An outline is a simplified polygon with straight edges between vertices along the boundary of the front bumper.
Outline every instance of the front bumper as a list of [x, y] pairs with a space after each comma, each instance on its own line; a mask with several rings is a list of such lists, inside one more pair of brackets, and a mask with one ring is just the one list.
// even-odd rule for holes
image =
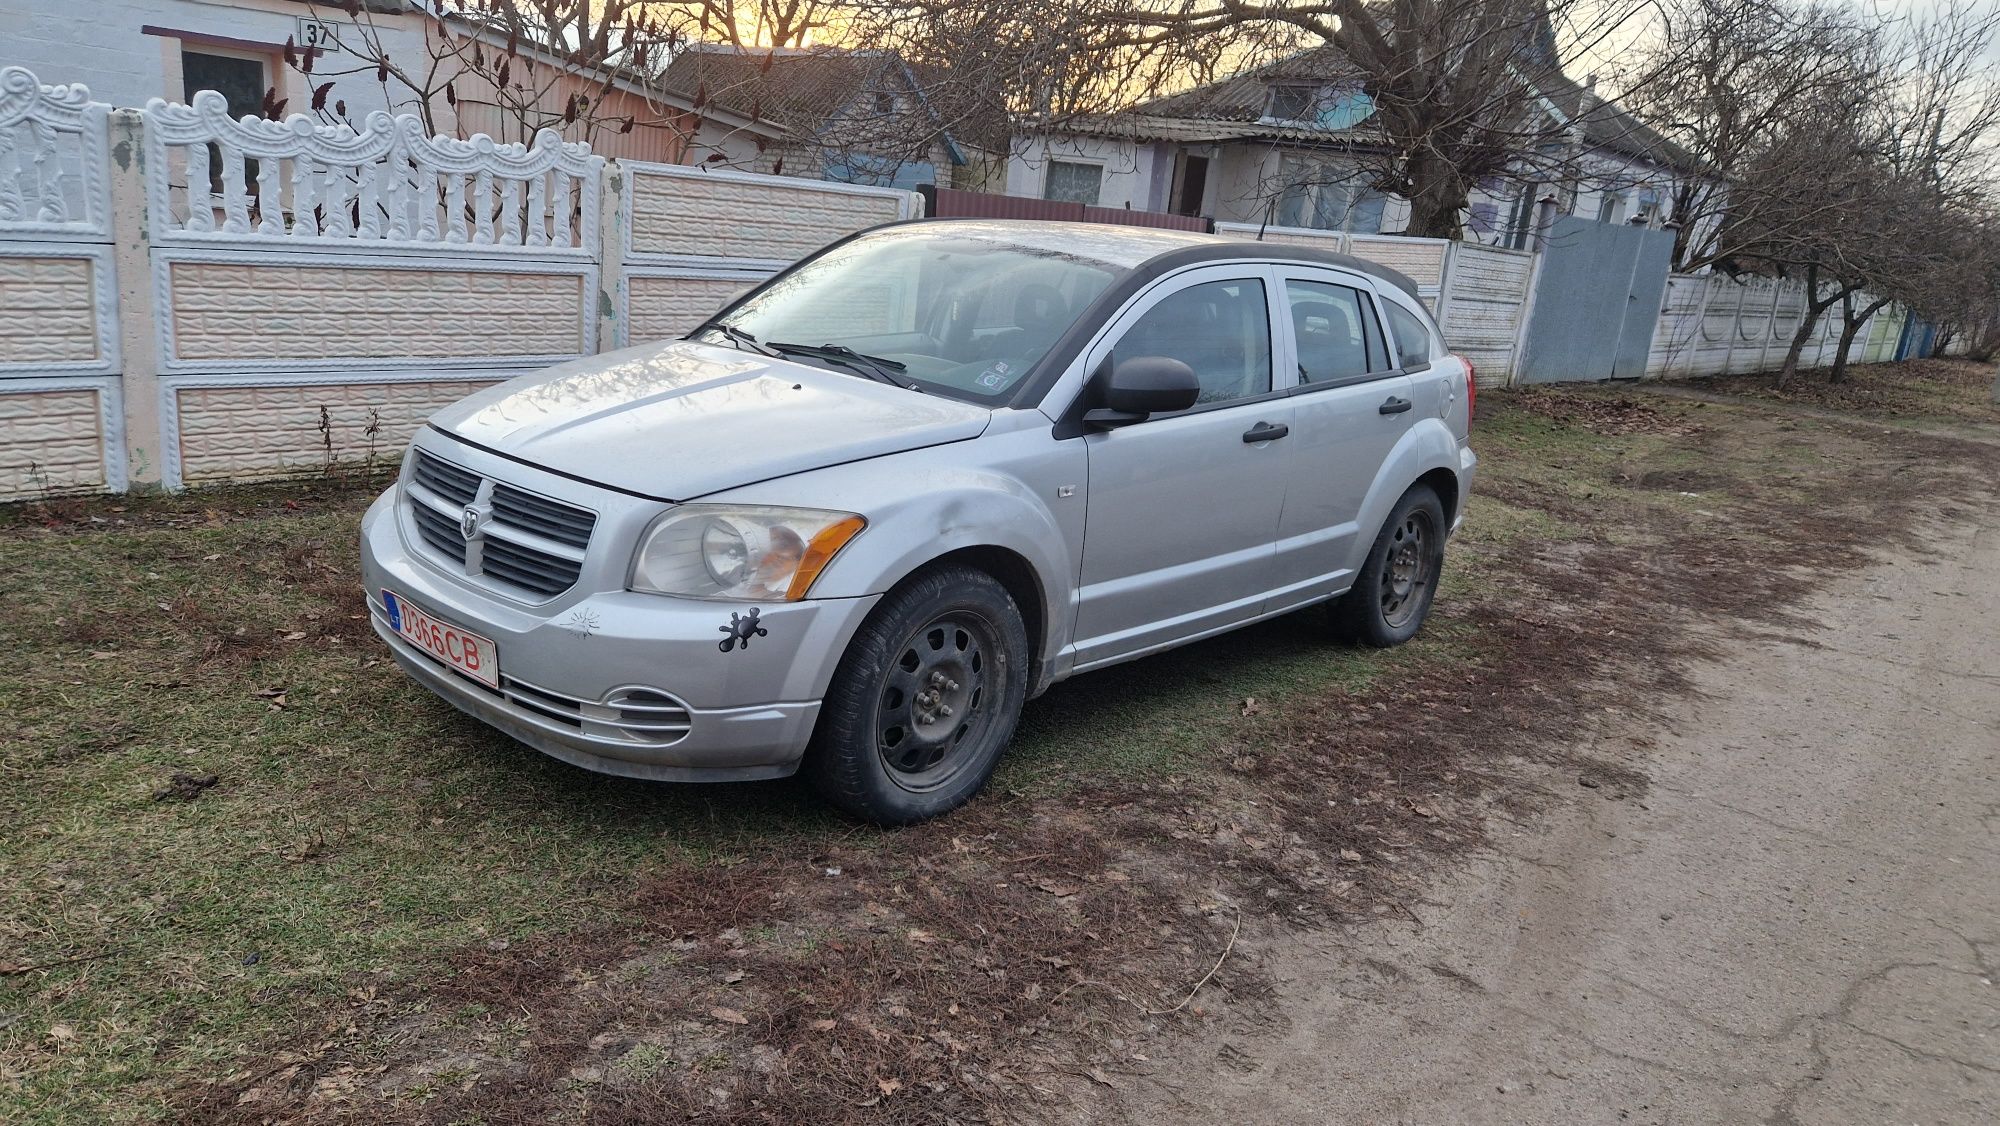
[[[718, 647], [733, 612], [748, 612], [747, 604], [671, 598], [625, 591], [589, 592], [587, 582], [544, 604], [525, 603], [488, 589], [423, 553], [392, 488], [369, 509], [363, 520], [361, 560], [373, 625], [402, 669], [455, 707], [553, 757], [595, 771], [631, 777], [679, 781], [721, 781], [781, 777], [797, 770], [834, 666], [876, 598], [812, 600], [758, 607], [765, 634], [725, 652]], [[495, 642], [501, 683], [496, 690], [458, 673], [393, 632], [381, 596], [384, 587], [436, 618]], [[669, 713], [683, 732], [633, 731], [621, 725], [619, 704], [639, 693], [650, 721]], [[627, 551], [627, 545], [613, 542], [590, 550]], [[509, 469], [517, 479], [530, 472], [517, 465]]]

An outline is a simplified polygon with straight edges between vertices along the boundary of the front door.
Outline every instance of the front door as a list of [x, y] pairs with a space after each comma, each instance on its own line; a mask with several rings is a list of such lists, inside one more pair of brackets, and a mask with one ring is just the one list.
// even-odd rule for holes
[[1088, 493], [1075, 642], [1078, 669], [1132, 657], [1196, 636], [1225, 629], [1258, 616], [1274, 580], [1273, 546], [1282, 507], [1286, 467], [1296, 442], [1287, 439], [1294, 414], [1281, 380], [1274, 383], [1272, 277], [1260, 267], [1210, 267], [1169, 279], [1124, 314], [1089, 360], [1090, 364], [1148, 355], [1172, 357], [1190, 365], [1202, 383], [1201, 399], [1193, 409], [1087, 435]]

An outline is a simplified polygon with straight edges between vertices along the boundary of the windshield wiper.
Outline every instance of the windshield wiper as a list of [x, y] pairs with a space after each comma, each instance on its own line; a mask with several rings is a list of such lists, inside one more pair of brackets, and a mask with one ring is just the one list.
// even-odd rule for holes
[[739, 348], [768, 356], [779, 356], [779, 352], [761, 343], [753, 334], [734, 325], [718, 320], [711, 320], [701, 325], [689, 335], [693, 336], [705, 331], [714, 331], [719, 332], [736, 344]]
[[889, 373], [905, 371], [907, 365], [889, 358], [871, 356], [838, 344], [811, 345], [783, 342], [773, 342], [768, 346], [778, 353], [786, 355], [800, 355], [831, 360], [885, 383], [911, 390], [918, 390], [913, 384], [906, 384]]

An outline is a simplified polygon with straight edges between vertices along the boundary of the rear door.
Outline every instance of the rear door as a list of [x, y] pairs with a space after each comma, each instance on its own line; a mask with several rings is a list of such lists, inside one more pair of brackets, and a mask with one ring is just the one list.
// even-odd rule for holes
[[1088, 372], [1106, 361], [1145, 355], [1168, 356], [1188, 363], [1202, 383], [1202, 400], [1189, 410], [1087, 435], [1088, 492], [1075, 641], [1078, 669], [1137, 655], [1247, 621], [1261, 612], [1274, 579], [1274, 546], [1295, 439], [1289, 436], [1294, 411], [1274, 356], [1278, 292], [1275, 272], [1262, 265], [1210, 266], [1170, 277], [1124, 312], [1086, 358]]
[[1360, 275], [1329, 269], [1287, 266], [1281, 269], [1284, 350], [1298, 377], [1290, 396], [1295, 408], [1293, 453], [1274, 561], [1277, 579], [1268, 610], [1279, 610], [1331, 595], [1350, 586], [1360, 559], [1377, 530], [1358, 527], [1359, 511], [1379, 470], [1415, 418], [1412, 379], [1395, 361], [1372, 284]]

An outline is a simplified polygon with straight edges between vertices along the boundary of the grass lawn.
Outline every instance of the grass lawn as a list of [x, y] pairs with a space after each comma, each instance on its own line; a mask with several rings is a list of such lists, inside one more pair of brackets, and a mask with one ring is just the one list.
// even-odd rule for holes
[[[602, 778], [552, 761], [468, 720], [400, 675], [367, 628], [356, 575], [355, 527], [373, 489], [359, 482], [311, 481], [147, 499], [104, 498], [14, 509], [0, 519], [0, 772], [0, 1120], [49, 1123], [159, 1117], [173, 1092], [250, 1073], [274, 1044], [309, 1041], [374, 995], [425, 993], [474, 957], [490, 963], [539, 940], [632, 919], [635, 890], [661, 879], [838, 849], [881, 854], [900, 839], [839, 820], [792, 783], [691, 787]], [[1311, 612], [1070, 682], [1030, 705], [993, 795], [1022, 823], [1066, 808], [1075, 794], [1156, 781], [1242, 801], [1228, 768], [1236, 749], [1295, 738], [1328, 699], [1359, 700], [1440, 669], [1479, 669], [1505, 660], [1480, 627], [1521, 592], [1520, 560], [1570, 544], [1640, 544], [1695, 527], [1721, 535], [1740, 513], [1827, 494], [1862, 447], [1830, 423], [1792, 425], [1731, 408], [1661, 400], [1635, 409], [1603, 394], [1486, 395], [1475, 438], [1485, 467], [1432, 627], [1405, 650], [1376, 654], [1326, 643]]]

